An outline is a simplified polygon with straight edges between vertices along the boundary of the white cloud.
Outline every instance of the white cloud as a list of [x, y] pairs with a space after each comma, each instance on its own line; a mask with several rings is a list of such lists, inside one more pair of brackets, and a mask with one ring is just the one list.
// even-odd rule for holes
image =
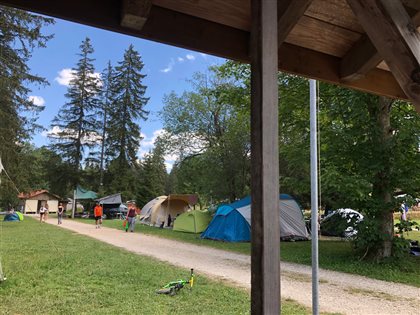
[[[70, 85], [70, 81], [75, 77], [75, 70], [68, 68], [64, 68], [58, 72], [58, 76], [53, 80], [57, 81], [60, 85], [68, 86]], [[92, 77], [97, 79], [100, 87], [101, 86], [102, 86], [101, 74], [98, 72], [94, 72], [92, 75]]]
[[[156, 139], [165, 133], [165, 129], [159, 129], [154, 131], [152, 136], [148, 137], [145, 133], [141, 133], [142, 138], [139, 153], [140, 159], [142, 159], [154, 148]], [[170, 172], [175, 161], [177, 160], [178, 156], [173, 154], [166, 154], [164, 157], [165, 161], [165, 165], [168, 173], [169, 172]]]
[[67, 68], [65, 68], [58, 72], [58, 76], [55, 79], [60, 85], [69, 86], [70, 81], [74, 78], [75, 71], [71, 69]]
[[31, 95], [33, 96], [29, 96], [28, 100], [34, 104], [36, 106], [44, 106], [45, 102], [46, 101], [42, 98], [44, 97], [39, 96]]
[[167, 170], [168, 173], [170, 173], [173, 167], [173, 163], [167, 162], [165, 160], [165, 166]]
[[[53, 128], [49, 130], [45, 131], [42, 132], [42, 136], [47, 137], [48, 137], [60, 140], [65, 140], [76, 139], [78, 134], [76, 130], [70, 129], [61, 129], [61, 128], [57, 126], [53, 126]], [[99, 144], [103, 137], [96, 132], [90, 132], [83, 135], [82, 139], [82, 143], [85, 144]]]
[[102, 87], [103, 83], [101, 77], [101, 73], [97, 72], [94, 72], [92, 76], [93, 77], [97, 79], [99, 87]]
[[195, 56], [192, 54], [188, 54], [184, 57], [187, 57], [185, 58], [191, 61], [195, 60]]
[[[181, 57], [171, 58], [166, 68], [160, 70], [160, 72], [165, 73], [171, 72], [173, 69], [176, 63], [182, 63], [186, 60], [193, 61], [197, 58], [192, 54], [190, 53], [185, 56], [186, 57]], [[205, 54], [200, 54], [204, 57], [202, 58], [206, 58], [208, 56]]]
[[204, 53], [200, 53], [200, 54], [204, 59], [208, 59], [207, 58], [208, 55]]
[[172, 71], [173, 67], [175, 64], [175, 62], [173, 58], [172, 57], [169, 63], [166, 68], [160, 70], [160, 72], [167, 73], [171, 71]]
[[141, 146], [148, 150], [147, 151], [147, 152], [154, 147], [154, 144], [157, 138], [165, 133], [165, 130], [163, 129], [159, 129], [154, 131], [152, 136], [150, 137], [143, 133], [141, 133], [141, 137], [143, 138], [141, 141]]

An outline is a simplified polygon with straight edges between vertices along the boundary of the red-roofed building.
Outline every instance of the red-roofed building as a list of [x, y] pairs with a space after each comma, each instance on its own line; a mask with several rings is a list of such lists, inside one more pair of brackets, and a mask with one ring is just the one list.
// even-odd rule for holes
[[41, 206], [48, 204], [48, 211], [51, 213], [56, 213], [58, 208], [58, 204], [61, 199], [60, 197], [56, 195], [51, 193], [47, 190], [37, 190], [26, 193], [19, 193], [18, 198], [24, 201], [24, 206], [23, 213], [38, 213]]

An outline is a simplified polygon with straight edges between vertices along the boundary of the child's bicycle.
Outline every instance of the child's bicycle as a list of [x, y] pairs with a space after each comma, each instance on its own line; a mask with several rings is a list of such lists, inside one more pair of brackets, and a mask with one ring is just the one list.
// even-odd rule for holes
[[184, 286], [189, 284], [190, 290], [191, 290], [194, 284], [194, 274], [193, 269], [191, 269], [190, 278], [189, 280], [180, 280], [172, 281], [167, 284], [160, 289], [155, 292], [158, 294], [167, 294], [171, 296], [173, 296], [177, 294], [179, 290], [183, 288]]

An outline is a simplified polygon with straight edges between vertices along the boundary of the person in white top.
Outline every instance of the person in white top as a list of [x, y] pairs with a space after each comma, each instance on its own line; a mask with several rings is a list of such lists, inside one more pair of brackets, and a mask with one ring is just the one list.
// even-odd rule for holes
[[42, 204], [39, 210], [40, 218], [40, 222], [45, 222], [46, 218], [47, 208], [43, 205]]

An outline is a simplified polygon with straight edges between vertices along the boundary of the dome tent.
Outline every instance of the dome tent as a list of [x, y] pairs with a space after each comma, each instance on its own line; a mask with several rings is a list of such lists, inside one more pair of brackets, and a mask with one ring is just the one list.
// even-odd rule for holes
[[[241, 241], [250, 241], [251, 237], [251, 198], [249, 196], [228, 205], [223, 205], [219, 207], [212, 221], [202, 235], [202, 238], [208, 238], [212, 239], [236, 242]], [[280, 194], [280, 207], [279, 211], [281, 240], [309, 240], [309, 235], [305, 223], [302, 211], [298, 203], [289, 195], [285, 194]]]
[[176, 217], [173, 228], [174, 231], [178, 231], [192, 233], [200, 233], [205, 230], [212, 219], [211, 214], [207, 211], [193, 210], [184, 213]]
[[202, 234], [201, 237], [211, 239], [232, 242], [245, 242], [250, 241], [251, 235], [251, 231], [249, 223], [246, 220], [239, 212], [238, 210], [230, 205], [221, 205], [218, 209], [213, 219], [207, 228]]
[[174, 194], [167, 196], [160, 196], [152, 200], [145, 205], [142, 209], [140, 215], [140, 221], [143, 223], [148, 224], [152, 226], [167, 226], [169, 222], [169, 215], [172, 220], [181, 214], [187, 211], [194, 205], [197, 203], [197, 196], [185, 194], [186, 195], [178, 194]]
[[23, 217], [22, 213], [18, 212], [14, 212], [6, 214], [3, 221], [22, 221], [24, 217]]

